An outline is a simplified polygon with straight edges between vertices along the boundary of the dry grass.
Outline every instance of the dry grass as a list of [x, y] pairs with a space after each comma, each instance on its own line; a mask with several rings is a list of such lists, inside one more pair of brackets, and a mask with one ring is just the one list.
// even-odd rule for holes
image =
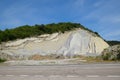
[[64, 57], [62, 56], [58, 56], [54, 54], [52, 55], [46, 55], [46, 56], [35, 54], [36, 55], [31, 55], [33, 56], [29, 57], [29, 60], [49, 60], [60, 59], [64, 59]]

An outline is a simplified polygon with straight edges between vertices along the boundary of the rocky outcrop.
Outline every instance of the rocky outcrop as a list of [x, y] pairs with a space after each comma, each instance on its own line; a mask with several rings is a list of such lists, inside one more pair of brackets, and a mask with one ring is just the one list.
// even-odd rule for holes
[[[15, 60], [32, 59], [32, 57], [36, 58], [35, 54], [36, 55], [45, 56], [51, 55], [54, 55], [61, 56], [61, 55], [65, 57], [73, 57], [74, 55], [78, 55], [93, 56], [100, 55], [103, 50], [109, 46], [106, 42], [95, 34], [86, 30], [80, 29], [81, 28], [77, 29], [63, 33], [59, 33], [47, 34], [41, 35], [37, 37], [26, 38], [24, 39], [19, 39], [15, 41], [11, 41], [4, 43], [1, 44], [0, 57], [0, 58], [4, 58], [8, 60]], [[37, 58], [39, 58], [38, 56]]]
[[80, 55], [89, 56], [93, 56], [100, 55], [103, 50], [104, 49], [108, 47], [108, 44], [99, 37], [92, 33], [90, 33], [87, 31], [82, 30], [78, 30], [78, 31], [72, 33], [69, 37], [65, 44], [59, 49], [58, 53], [64, 54], [66, 56], [71, 56], [71, 57], [75, 55]]

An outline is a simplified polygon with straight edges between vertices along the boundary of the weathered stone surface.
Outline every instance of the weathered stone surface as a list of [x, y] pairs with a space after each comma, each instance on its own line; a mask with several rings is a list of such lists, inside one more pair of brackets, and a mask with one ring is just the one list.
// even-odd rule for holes
[[102, 39], [95, 34], [85, 30], [79, 29], [75, 29], [77, 30], [74, 30], [63, 33], [46, 34], [38, 36], [39, 37], [34, 37], [22, 39], [19, 39], [15, 41], [10, 41], [3, 44], [1, 44], [0, 56], [1, 58], [5, 58], [9, 60], [20, 59], [18, 60], [25, 59], [31, 59], [31, 56], [33, 56], [36, 58], [34, 55], [41, 55], [37, 57], [37, 60], [42, 54], [42, 56], [48, 55], [55, 54], [59, 56], [63, 55], [63, 56], [67, 57], [71, 57], [75, 55], [82, 55], [89, 56], [87, 55], [94, 56], [98, 55], [106, 48], [110, 46]]

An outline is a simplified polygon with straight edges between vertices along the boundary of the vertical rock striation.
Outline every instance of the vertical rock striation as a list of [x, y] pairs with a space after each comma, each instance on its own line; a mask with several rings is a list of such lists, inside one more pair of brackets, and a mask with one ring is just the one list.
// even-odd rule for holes
[[100, 55], [103, 50], [109, 46], [103, 39], [99, 37], [94, 33], [78, 28], [80, 29], [77, 29], [63, 33], [60, 33], [46, 34], [36, 37], [21, 39], [14, 41], [10, 41], [0, 45], [1, 46], [0, 53], [0, 58], [4, 58], [8, 60], [21, 60], [28, 59], [35, 55], [40, 55], [44, 56], [53, 54], [58, 55], [62, 55], [66, 57], [71, 57], [75, 55], [93, 56]]
[[80, 29], [76, 31], [71, 34], [65, 43], [58, 51], [58, 53], [63, 54], [65, 55], [63, 56], [71, 56], [78, 55], [93, 56], [100, 55], [103, 50], [108, 47], [110, 46], [102, 39], [96, 35], [87, 31]]

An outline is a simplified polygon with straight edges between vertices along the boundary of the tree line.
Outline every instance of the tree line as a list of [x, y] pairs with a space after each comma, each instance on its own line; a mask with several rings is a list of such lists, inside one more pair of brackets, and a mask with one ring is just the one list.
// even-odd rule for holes
[[[3, 42], [10, 41], [8, 40], [22, 39], [27, 37], [31, 37], [36, 36], [43, 34], [51, 34], [56, 32], [60, 32], [65, 33], [63, 32], [67, 31], [77, 28], [81, 28], [87, 30], [91, 32], [94, 32], [92, 31], [87, 28], [86, 28], [82, 25], [78, 23], [62, 22], [64, 23], [53, 23], [44, 25], [44, 24], [39, 25], [37, 24], [33, 26], [27, 25], [20, 26], [13, 29], [9, 29], [3, 30], [5, 31], [0, 30], [0, 43]], [[94, 33], [96, 33], [95, 31]]]

